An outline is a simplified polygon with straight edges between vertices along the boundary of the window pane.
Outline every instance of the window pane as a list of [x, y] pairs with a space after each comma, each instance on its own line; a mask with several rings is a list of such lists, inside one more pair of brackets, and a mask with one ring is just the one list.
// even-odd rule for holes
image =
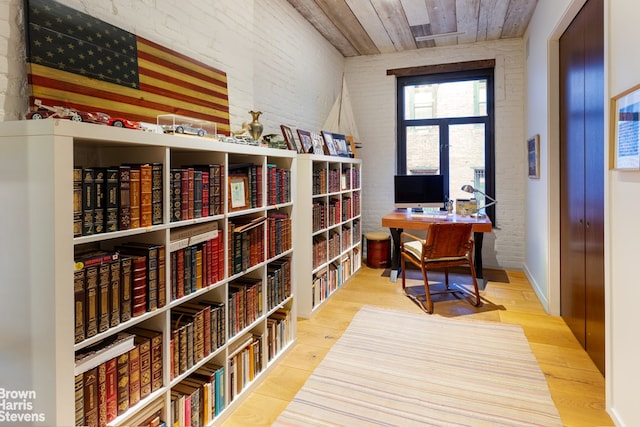
[[405, 86], [404, 91], [405, 109], [405, 120], [439, 118], [487, 116], [487, 79], [465, 81]]
[[484, 205], [485, 201], [483, 196], [479, 194], [472, 194], [464, 192], [460, 189], [464, 185], [471, 185], [475, 188], [481, 191], [485, 192], [485, 128], [484, 124], [465, 124], [463, 125], [451, 125], [449, 128], [449, 147], [450, 159], [449, 163], [450, 191], [450, 199], [454, 200], [459, 198], [466, 199], [477, 197], [479, 206]]
[[407, 150], [407, 174], [440, 174], [439, 126], [413, 126], [407, 128], [407, 142], [406, 146]]

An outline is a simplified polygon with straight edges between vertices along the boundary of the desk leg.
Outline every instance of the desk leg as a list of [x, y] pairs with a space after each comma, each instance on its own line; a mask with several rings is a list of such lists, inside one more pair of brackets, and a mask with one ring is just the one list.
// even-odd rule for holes
[[480, 232], [474, 232], [474, 261], [476, 273], [476, 277], [478, 282], [479, 289], [484, 289], [486, 284], [486, 283], [483, 277], [483, 273], [482, 250], [484, 233]]
[[395, 282], [400, 272], [400, 235], [403, 231], [403, 229], [395, 228], [390, 228], [390, 231], [392, 239], [392, 257], [391, 264], [390, 281]]

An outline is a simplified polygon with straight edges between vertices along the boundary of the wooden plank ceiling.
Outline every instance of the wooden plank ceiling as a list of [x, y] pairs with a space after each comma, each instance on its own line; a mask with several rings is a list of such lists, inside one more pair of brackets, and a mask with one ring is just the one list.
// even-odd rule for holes
[[524, 34], [535, 8], [538, 0], [287, 0], [308, 21], [345, 57], [397, 52], [416, 49], [520, 37]]

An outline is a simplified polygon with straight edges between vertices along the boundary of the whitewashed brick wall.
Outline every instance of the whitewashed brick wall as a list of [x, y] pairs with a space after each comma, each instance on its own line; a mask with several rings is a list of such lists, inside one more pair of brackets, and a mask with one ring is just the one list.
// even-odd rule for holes
[[522, 270], [524, 255], [524, 197], [526, 173], [524, 143], [524, 46], [520, 39], [507, 41], [478, 43], [473, 45], [428, 49], [411, 52], [352, 58], [347, 59], [345, 68], [352, 104], [360, 135], [364, 145], [358, 154], [364, 159], [363, 174], [363, 233], [381, 229], [380, 218], [393, 208], [393, 177], [396, 165], [395, 143], [396, 139], [396, 81], [394, 76], [386, 76], [387, 69], [488, 59], [496, 59], [495, 85], [496, 117], [496, 189], [498, 229], [484, 237], [483, 256], [485, 266]]
[[[320, 130], [340, 89], [342, 74], [345, 70], [358, 126], [366, 146], [359, 154], [364, 159], [363, 190], [363, 232], [380, 229], [380, 217], [392, 207], [392, 178], [395, 167], [395, 78], [386, 75], [386, 70], [392, 68], [495, 58], [496, 62], [496, 127], [497, 211], [500, 229], [485, 238], [485, 265], [521, 269], [523, 259], [524, 183], [525, 177], [523, 116], [524, 48], [521, 40], [432, 49], [405, 53], [353, 58], [345, 59], [304, 20], [286, 0], [257, 1], [253, 0], [61, 0], [62, 3], [185, 54], [226, 72], [228, 77], [231, 123], [232, 130], [250, 120], [249, 109], [261, 110], [265, 133], [278, 132], [280, 123], [310, 130]], [[24, 45], [23, 0], [0, 0], [0, 120], [17, 120], [28, 110]]]
[[[265, 127], [265, 133], [280, 132], [279, 124], [287, 124], [311, 130], [319, 130], [340, 90], [344, 62], [344, 58], [302, 18], [286, 0], [255, 1], [248, 0], [60, 0], [61, 3], [187, 55], [226, 72], [228, 79], [231, 122], [232, 129], [238, 129], [251, 118], [247, 111], [257, 109], [264, 112], [260, 119]], [[0, 120], [17, 120], [28, 110], [27, 99], [28, 93], [24, 60], [23, 0], [0, 0]]]

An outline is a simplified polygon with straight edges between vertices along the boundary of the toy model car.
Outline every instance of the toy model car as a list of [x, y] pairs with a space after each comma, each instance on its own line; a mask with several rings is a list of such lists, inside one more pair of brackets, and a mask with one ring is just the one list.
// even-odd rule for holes
[[35, 100], [34, 104], [38, 106], [37, 110], [26, 114], [25, 118], [35, 120], [39, 119], [56, 118], [68, 119], [74, 121], [101, 124], [107, 124], [109, 120], [109, 116], [107, 114], [99, 112], [84, 112], [73, 108], [61, 106], [47, 106], [42, 104], [40, 100]]
[[124, 118], [118, 118], [110, 117], [107, 123], [109, 126], [120, 127], [131, 129], [140, 129], [142, 128], [139, 122], [136, 121], [132, 121]]
[[207, 134], [207, 132], [205, 129], [187, 124], [176, 124], [174, 125], [162, 125], [163, 131], [167, 133], [190, 134], [199, 136], [201, 137]]

